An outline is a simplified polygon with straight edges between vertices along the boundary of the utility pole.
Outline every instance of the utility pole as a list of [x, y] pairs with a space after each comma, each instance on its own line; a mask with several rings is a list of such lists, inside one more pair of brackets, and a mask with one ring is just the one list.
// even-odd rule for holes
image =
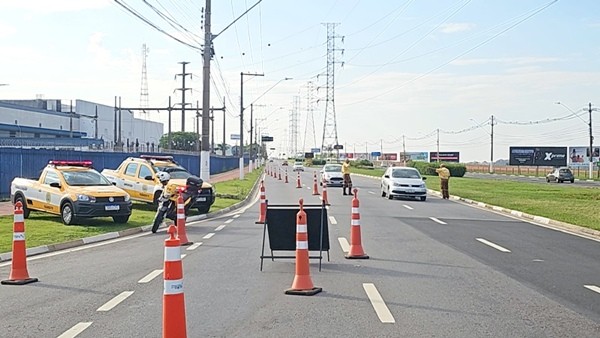
[[239, 176], [240, 180], [244, 179], [244, 161], [243, 156], [244, 152], [243, 148], [244, 142], [243, 144], [244, 136], [244, 127], [243, 122], [244, 124], [243, 114], [244, 110], [243, 101], [243, 81], [244, 75], [249, 76], [264, 76], [264, 74], [252, 73], [247, 73], [241, 72], [240, 75], [240, 150], [239, 165], [240, 171]]
[[439, 128], [435, 131], [437, 131], [437, 142], [436, 140], [437, 146], [437, 161], [439, 164], [440, 160], [440, 156], [439, 152], [440, 154], [439, 143]]
[[590, 150], [589, 163], [589, 178], [592, 179], [593, 177], [593, 154], [594, 156], [593, 147], [593, 138], [594, 140], [592, 129], [592, 111], [593, 111], [591, 102], [590, 101], [588, 110], [589, 114], [589, 125], [590, 147], [589, 152]]
[[494, 119], [494, 115], [491, 115], [491, 131], [490, 135], [491, 139], [491, 144], [490, 159], [489, 170], [490, 174], [493, 174], [494, 172], [494, 126], [495, 122]]
[[178, 63], [182, 65], [182, 73], [180, 74], [176, 74], [176, 79], [178, 75], [182, 77], [182, 88], [176, 88], [176, 90], [178, 90], [182, 91], [181, 110], [181, 115], [182, 113], [181, 120], [182, 118], [181, 125], [181, 131], [185, 133], [185, 106], [190, 105], [192, 104], [186, 103], [185, 96], [187, 90], [191, 90], [191, 88], [186, 88], [185, 80], [188, 75], [192, 78], [192, 74], [190, 73], [186, 73], [185, 71], [186, 65], [190, 63], [188, 62], [180, 62]]
[[172, 144], [171, 143], [171, 126], [172, 128], [171, 122], [172, 104], [171, 100], [171, 96], [169, 96], [168, 103], [168, 125], [167, 144], [167, 148], [165, 149], [171, 149]]
[[145, 42], [142, 47], [142, 77], [141, 81], [140, 100], [140, 107], [145, 108], [149, 107], [148, 79], [147, 81], [147, 58], [149, 51]]
[[406, 166], [406, 154], [405, 139], [405, 135], [402, 136], [403, 142], [403, 166]]

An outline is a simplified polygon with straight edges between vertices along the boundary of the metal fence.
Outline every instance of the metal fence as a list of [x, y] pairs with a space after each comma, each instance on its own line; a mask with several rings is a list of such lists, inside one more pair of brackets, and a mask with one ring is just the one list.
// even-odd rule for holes
[[[37, 149], [15, 148], [0, 148], [0, 198], [5, 199], [9, 198], [10, 192], [10, 184], [15, 177], [37, 178], [49, 160], [92, 160], [94, 168], [100, 172], [105, 168], [114, 169], [124, 160], [129, 157], [137, 157], [142, 154], [138, 152], [119, 152], [77, 151], [66, 149]], [[238, 168], [239, 164], [239, 157], [227, 157], [212, 155], [210, 162], [210, 174], [212, 175]], [[200, 161], [198, 154], [171, 154], [176, 161], [195, 175], [199, 175]], [[245, 163], [248, 164], [248, 159], [245, 159]]]

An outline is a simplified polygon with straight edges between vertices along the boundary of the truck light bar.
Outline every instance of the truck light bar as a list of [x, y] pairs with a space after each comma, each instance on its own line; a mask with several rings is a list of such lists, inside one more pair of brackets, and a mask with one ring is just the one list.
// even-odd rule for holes
[[49, 161], [50, 166], [51, 165], [58, 166], [72, 166], [91, 167], [92, 165], [92, 161], [90, 160], [79, 161], [67, 160], [53, 160]]
[[173, 161], [173, 156], [159, 155], [140, 155], [140, 158], [148, 160], [158, 160], [169, 161]]

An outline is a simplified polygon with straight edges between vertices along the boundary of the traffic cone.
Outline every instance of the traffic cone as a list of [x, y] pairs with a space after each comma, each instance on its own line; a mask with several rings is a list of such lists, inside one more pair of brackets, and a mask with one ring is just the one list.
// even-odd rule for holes
[[361, 240], [360, 220], [359, 205], [359, 201], [357, 195], [358, 190], [356, 188], [353, 190], [354, 196], [352, 202], [351, 229], [350, 248], [348, 253], [345, 257], [349, 259], [368, 259], [370, 256], [366, 255], [362, 247]]
[[23, 205], [21, 201], [17, 201], [15, 204], [14, 214], [13, 233], [12, 258], [11, 263], [11, 269], [8, 280], [2, 280], [0, 283], [6, 285], [21, 285], [39, 281], [37, 278], [30, 278], [28, 273], [26, 255], [25, 230]]
[[285, 175], [285, 182], [286, 184], [289, 183], [288, 180], [288, 175], [287, 170], [286, 168]]
[[189, 241], [187, 237], [186, 230], [186, 225], [185, 227], [186, 219], [184, 205], [182, 194], [183, 194], [183, 190], [179, 190], [179, 195], [177, 201], [177, 235], [180, 241], [182, 246], [185, 246], [193, 244], [193, 242]]
[[176, 237], [177, 230], [173, 224], [166, 230], [170, 237], [165, 240], [164, 265], [163, 276], [164, 280], [163, 303], [163, 338], [183, 338], [187, 337], [186, 328], [186, 322], [185, 303], [183, 285], [183, 272], [180, 247], [180, 239]]
[[297, 176], [297, 187], [295, 188], [302, 188], [301, 182], [300, 179], [300, 174], [298, 171]]
[[265, 190], [264, 181], [261, 181], [260, 192], [260, 210], [259, 217], [258, 221], [255, 222], [255, 224], [263, 224], [265, 223], [266, 215], [266, 195]]
[[328, 198], [327, 189], [327, 185], [325, 180], [323, 180], [322, 183], [322, 200], [325, 205], [329, 205]]
[[314, 174], [314, 178], [313, 191], [312, 195], [320, 195], [319, 190], [318, 192], [317, 176], [315, 171]]
[[296, 223], [297, 227], [296, 238], [296, 261], [295, 276], [291, 288], [286, 290], [284, 294], [297, 295], [305, 295], [310, 296], [322, 291], [322, 288], [314, 287], [310, 275], [308, 242], [307, 225], [307, 216], [303, 208], [303, 199], [299, 200], [300, 209], [296, 216]]
[[278, 171], [278, 180], [282, 180], [281, 171], [281, 167]]

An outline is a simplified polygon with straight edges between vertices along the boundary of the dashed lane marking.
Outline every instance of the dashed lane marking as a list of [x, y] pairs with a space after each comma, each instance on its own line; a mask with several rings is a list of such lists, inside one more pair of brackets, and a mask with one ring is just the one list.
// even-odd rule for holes
[[395, 323], [395, 319], [389, 310], [380, 294], [373, 283], [363, 283], [363, 287], [374, 309], [379, 318], [382, 323]]
[[329, 216], [329, 220], [331, 224], [336, 225], [337, 223], [337, 221], [334, 216]]
[[226, 224], [223, 224], [221, 225], [214, 229], [216, 230], [213, 231], [217, 231], [217, 232], [222, 230], [222, 229], [226, 227]]
[[158, 276], [163, 273], [163, 271], [162, 269], [158, 269], [153, 271], [138, 281], [138, 283], [143, 284], [148, 283]]
[[234, 221], [233, 220], [233, 219], [228, 219], [230, 220], [227, 220], [223, 223], [228, 224]]
[[370, 194], [376, 194], [374, 192], [370, 191], [367, 192]]
[[428, 217], [432, 220], [437, 223], [444, 225], [448, 224], [447, 223], [438, 219], [434, 217]]
[[185, 250], [190, 251], [191, 251], [196, 249], [203, 244], [201, 243], [203, 242], [197, 242], [199, 243], [195, 243], [190, 246]]
[[597, 293], [600, 293], [600, 287], [599, 287], [595, 285], [584, 285], [584, 287]]
[[183, 260], [187, 255], [188, 254], [181, 254], [181, 260]]
[[403, 207], [407, 208], [405, 209], [413, 210], [413, 208], [411, 206], [407, 205], [403, 205]]
[[339, 236], [338, 241], [341, 247], [342, 251], [346, 253], [349, 252], [350, 248], [350, 246], [346, 238], [342, 237], [340, 237]]
[[77, 336], [89, 327], [93, 322], [80, 322], [59, 336], [57, 337], [60, 338], [73, 338]]
[[206, 235], [202, 238], [205, 239], [209, 239], [215, 235], [215, 233], [210, 233]]
[[240, 214], [236, 214], [238, 215], [234, 215], [233, 218], [235, 219], [241, 216]]
[[125, 291], [115, 297], [96, 310], [99, 312], [104, 312], [109, 311], [115, 307], [126, 299], [134, 293], [134, 291]]
[[498, 250], [502, 252], [508, 253], [512, 252], [511, 251], [501, 246], [486, 240], [482, 238], [476, 238], [476, 240], [480, 242]]

